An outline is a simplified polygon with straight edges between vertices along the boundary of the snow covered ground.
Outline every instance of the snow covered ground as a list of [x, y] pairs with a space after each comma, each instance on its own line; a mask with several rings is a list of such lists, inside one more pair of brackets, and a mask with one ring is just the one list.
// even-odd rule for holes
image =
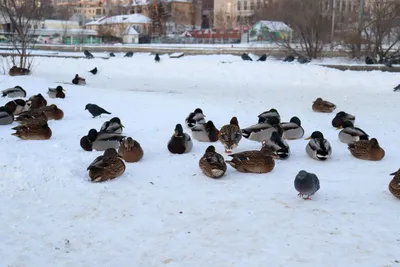
[[[48, 141], [23, 141], [11, 135], [11, 125], [0, 127], [0, 167], [0, 266], [83, 266], [193, 267], [338, 266], [399, 266], [400, 230], [399, 201], [388, 192], [389, 174], [399, 168], [400, 157], [398, 140], [400, 120], [397, 109], [400, 96], [391, 89], [400, 82], [397, 74], [376, 72], [344, 72], [313, 65], [303, 65], [273, 61], [261, 62], [245, 62], [235, 56], [189, 56], [173, 60], [164, 55], [160, 64], [155, 64], [151, 55], [135, 54], [132, 58], [92, 59], [37, 58], [33, 75], [26, 77], [0, 76], [1, 89], [19, 85], [26, 89], [29, 95], [46, 92], [48, 88], [71, 80], [76, 73], [87, 78], [87, 86], [62, 85], [66, 89], [67, 99], [48, 99], [66, 112], [63, 121], [49, 121], [54, 136]], [[198, 166], [198, 161], [209, 144], [196, 142], [190, 154], [172, 156], [167, 149], [167, 143], [177, 123], [183, 123], [186, 115], [200, 106], [207, 117], [220, 127], [229, 122], [231, 116], [237, 116], [242, 127], [256, 123], [258, 114], [271, 108], [277, 108], [285, 122], [295, 115], [301, 119], [307, 136], [315, 130], [321, 130], [334, 148], [332, 158], [326, 162], [318, 162], [308, 157], [305, 151], [306, 140], [289, 141], [292, 154], [287, 161], [277, 161], [274, 171], [267, 174], [242, 174], [229, 167], [225, 176], [217, 181], [203, 176]], [[79, 145], [79, 139], [92, 128], [99, 129], [103, 122], [118, 115], [125, 126], [125, 133], [140, 142], [145, 152], [144, 158], [138, 163], [128, 164], [124, 175], [112, 181], [96, 184], [88, 183], [86, 167], [103, 152], [84, 152]], [[368, 162], [355, 159], [338, 139], [338, 131], [331, 126], [332, 114], [312, 113], [311, 104], [318, 96], [336, 103], [339, 109], [357, 115], [356, 125], [378, 139], [387, 154], [381, 162]], [[294, 177], [302, 169], [315, 173], [320, 177], [321, 188], [310, 202], [299, 199], [293, 185]], [[96, 103], [113, 113], [94, 120], [84, 108], [87, 103]], [[236, 151], [259, 149], [258, 143], [242, 139]], [[95, 76], [87, 71], [95, 67], [100, 71]], [[218, 152], [223, 153], [222, 144], [215, 143]], [[11, 99], [0, 99], [1, 106]]]

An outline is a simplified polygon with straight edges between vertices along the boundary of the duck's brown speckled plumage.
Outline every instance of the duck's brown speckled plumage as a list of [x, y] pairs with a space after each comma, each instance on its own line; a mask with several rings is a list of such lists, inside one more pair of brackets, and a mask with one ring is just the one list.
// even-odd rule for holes
[[14, 120], [22, 124], [40, 124], [48, 121], [48, 119], [44, 112], [40, 110], [36, 109], [37, 110], [31, 110], [23, 112]]
[[14, 66], [9, 70], [9, 73], [7, 73], [11, 76], [21, 76], [28, 75], [30, 74], [30, 70], [25, 68], [21, 68]]
[[47, 105], [47, 100], [40, 94], [32, 96], [29, 99], [30, 105], [29, 109], [31, 110], [38, 109]]
[[219, 134], [219, 138], [220, 142], [224, 145], [225, 149], [225, 152], [229, 152], [238, 146], [239, 143], [242, 137], [242, 133], [237, 119], [236, 117], [232, 117], [230, 124], [226, 125], [223, 126], [220, 130]]
[[61, 120], [64, 116], [64, 112], [54, 104], [53, 104], [49, 106], [46, 106], [39, 109], [44, 112], [44, 113], [48, 119], [49, 120]]
[[334, 110], [336, 109], [336, 105], [328, 101], [324, 100], [321, 98], [317, 98], [314, 102], [312, 106], [313, 111], [316, 112], [326, 113], [330, 113]]
[[348, 148], [353, 156], [359, 159], [373, 161], [378, 161], [382, 159], [385, 155], [385, 150], [380, 147], [378, 142], [376, 138], [372, 138], [369, 140], [362, 140], [349, 144], [348, 143]]
[[400, 199], [400, 168], [399, 170], [389, 175], [394, 175], [393, 179], [390, 182], [388, 187], [390, 192], [392, 193], [392, 195], [399, 199]]
[[232, 157], [232, 160], [226, 162], [238, 171], [245, 173], [267, 173], [272, 171], [275, 167], [275, 163], [274, 158], [277, 158], [277, 154], [265, 148], [264, 150], [260, 151], [255, 150], [242, 152], [228, 155]]
[[42, 123], [26, 124], [17, 126], [11, 129], [16, 131], [16, 133], [11, 134], [25, 140], [47, 140], [51, 138], [52, 134], [52, 132], [47, 123], [48, 122], [44, 122]]
[[105, 150], [103, 155], [98, 157], [91, 163], [87, 169], [89, 172], [89, 180], [92, 182], [102, 182], [113, 179], [120, 176], [124, 173], [126, 168], [124, 162], [122, 158], [115, 149], [111, 148]]
[[211, 178], [218, 178], [222, 177], [225, 173], [227, 169], [226, 163], [225, 162], [223, 156], [216, 152], [214, 146], [209, 146], [206, 150], [204, 155], [203, 155], [199, 161], [199, 166], [203, 173], [207, 176]]
[[120, 146], [118, 150], [118, 154], [127, 162], [136, 162], [140, 161], [143, 157], [144, 153], [142, 148], [138, 142], [130, 137], [127, 138], [122, 140], [120, 144]]

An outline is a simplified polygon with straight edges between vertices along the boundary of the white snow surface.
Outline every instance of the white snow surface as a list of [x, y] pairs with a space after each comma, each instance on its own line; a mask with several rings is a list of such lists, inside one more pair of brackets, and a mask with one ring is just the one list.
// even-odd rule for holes
[[[1, 163], [0, 190], [0, 266], [53, 266], [190, 267], [341, 266], [398, 266], [400, 259], [399, 201], [390, 194], [387, 188], [392, 173], [399, 168], [400, 156], [398, 143], [400, 119], [397, 109], [400, 95], [391, 89], [399, 83], [398, 74], [377, 72], [345, 72], [314, 65], [289, 64], [275, 61], [259, 62], [245, 62], [234, 56], [188, 56], [173, 60], [164, 55], [158, 65], [149, 54], [136, 54], [131, 58], [87, 59], [36, 58], [33, 74], [27, 77], [0, 76], [2, 89], [20, 84], [30, 95], [41, 93], [46, 96], [47, 88], [56, 86], [62, 81], [70, 82], [76, 73], [88, 79], [86, 87], [62, 84], [68, 96], [64, 99], [48, 99], [49, 104], [57, 104], [65, 113], [64, 120], [48, 122], [54, 134], [48, 141], [23, 141], [11, 135], [14, 124], [0, 127]], [[184, 124], [185, 117], [197, 107], [202, 108], [207, 118], [220, 127], [228, 123], [232, 116], [237, 116], [242, 128], [254, 124], [258, 114], [271, 108], [277, 108], [285, 122], [295, 115], [301, 118], [307, 137], [315, 130], [322, 131], [333, 147], [332, 158], [326, 162], [318, 162], [308, 157], [305, 151], [307, 140], [289, 141], [292, 155], [287, 161], [276, 161], [275, 169], [269, 174], [241, 174], [229, 166], [225, 176], [217, 181], [204, 176], [198, 166], [198, 161], [209, 144], [194, 141], [193, 151], [184, 155], [171, 155], [166, 148], [177, 122]], [[92, 128], [99, 129], [103, 122], [117, 115], [125, 126], [124, 133], [138, 141], [144, 149], [145, 156], [139, 163], [127, 163], [126, 173], [114, 180], [98, 184], [88, 182], [87, 166], [103, 152], [86, 152], [81, 149], [78, 140]], [[330, 125], [334, 114], [312, 113], [311, 104], [318, 96], [338, 104], [337, 112], [343, 110], [357, 116], [356, 125], [378, 139], [387, 156], [380, 162], [361, 161], [352, 157], [344, 144], [338, 140], [338, 132]], [[320, 178], [321, 188], [310, 201], [299, 199], [293, 185], [294, 177], [302, 169], [315, 173]], [[84, 108], [87, 103], [95, 103], [113, 113], [94, 119]], [[235, 152], [261, 148], [259, 143], [243, 139]], [[214, 143], [218, 151], [227, 158], [220, 143]], [[96, 66], [99, 70], [97, 76], [87, 72]], [[10, 100], [1, 98], [1, 106]]]

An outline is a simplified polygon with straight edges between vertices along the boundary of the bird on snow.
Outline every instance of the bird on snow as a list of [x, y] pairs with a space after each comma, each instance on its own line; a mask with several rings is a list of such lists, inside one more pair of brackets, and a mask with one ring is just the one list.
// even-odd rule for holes
[[243, 129], [241, 131], [244, 138], [254, 141], [261, 142], [268, 140], [271, 136], [273, 132], [279, 131], [282, 132], [282, 129], [279, 124], [279, 120], [275, 117], [270, 117], [268, 121], [270, 121], [268, 123], [263, 120], [265, 119], [259, 118], [259, 123], [253, 125]]
[[278, 155], [279, 159], [285, 159], [289, 158], [290, 154], [290, 150], [289, 146], [285, 140], [283, 139], [281, 134], [277, 131], [276, 131], [272, 133], [270, 138], [262, 143], [262, 149], [268, 149], [274, 152]]
[[305, 64], [311, 62], [311, 59], [303, 56], [299, 56], [297, 60], [300, 64]]
[[140, 161], [143, 157], [144, 153], [142, 148], [140, 144], [135, 140], [130, 137], [126, 138], [123, 138], [120, 142], [120, 146], [118, 150], [118, 154], [127, 162], [136, 162]]
[[232, 117], [229, 124], [225, 125], [220, 129], [219, 136], [219, 141], [223, 144], [225, 149], [225, 153], [231, 153], [233, 149], [237, 147], [242, 137], [242, 133], [238, 123], [238, 121], [236, 117]]
[[331, 102], [322, 99], [322, 98], [318, 98], [313, 102], [312, 109], [314, 112], [329, 113], [336, 109], [336, 105]]
[[286, 62], [293, 62], [295, 59], [296, 58], [292, 55], [288, 55], [290, 56], [286, 56], [283, 61]]
[[90, 72], [94, 75], [96, 75], [98, 71], [97, 67], [95, 67], [95, 68], [89, 71]]
[[9, 73], [7, 73], [11, 76], [21, 76], [28, 75], [30, 74], [30, 70], [25, 68], [22, 68], [14, 66], [9, 70]]
[[300, 193], [297, 195], [305, 200], [311, 200], [310, 196], [314, 195], [320, 188], [320, 185], [318, 177], [315, 174], [306, 172], [305, 170], [301, 170], [296, 176], [294, 181], [294, 185], [295, 189]]
[[65, 94], [64, 91], [65, 91], [62, 86], [58, 86], [55, 88], [48, 88], [48, 92], [47, 93], [50, 98], [59, 98], [63, 99], [65, 98]]
[[121, 121], [118, 117], [114, 117], [109, 121], [104, 122], [104, 123], [101, 128], [100, 131], [101, 132], [116, 133], [121, 134], [123, 130], [124, 126], [122, 125]]
[[101, 114], [111, 114], [111, 113], [107, 111], [95, 104], [90, 104], [90, 103], [85, 106], [85, 110], [87, 110], [92, 114], [93, 118], [98, 117], [96, 116], [101, 116]]
[[246, 53], [243, 53], [241, 56], [242, 60], [247, 61], [253, 61], [251, 57]]
[[2, 97], [6, 97], [6, 96], [10, 98], [21, 97], [26, 97], [26, 92], [22, 87], [17, 85], [13, 88], [6, 89], [2, 91]]
[[126, 53], [124, 57], [132, 57], [133, 56], [133, 52], [130, 51]]
[[10, 101], [7, 103], [6, 103], [4, 107], [5, 107], [10, 111], [14, 114], [12, 115], [17, 115], [23, 112], [24, 111], [28, 110], [28, 106], [26, 105], [26, 101], [22, 99], [15, 99], [17, 100]]
[[0, 107], [0, 125], [6, 125], [11, 124], [14, 120], [14, 116], [12, 112], [6, 107], [2, 106], [4, 107]]
[[214, 142], [218, 141], [219, 131], [215, 126], [213, 122], [211, 120], [206, 123], [202, 123], [198, 124], [191, 128], [192, 132], [192, 136], [195, 140], [203, 142]]
[[30, 97], [28, 101], [29, 109], [37, 109], [43, 107], [47, 105], [47, 101], [41, 94], [37, 94]]
[[78, 75], [79, 74], [76, 74], [74, 79], [72, 81], [73, 84], [78, 85], [84, 85], [86, 84], [86, 80]]
[[338, 136], [340, 141], [344, 143], [348, 144], [361, 140], [369, 140], [369, 135], [361, 129], [356, 127], [354, 127], [353, 123], [350, 121], [345, 121], [343, 124], [343, 129], [339, 132]]
[[203, 113], [203, 112], [200, 108], [196, 108], [193, 112], [190, 113], [185, 120], [185, 123], [187, 127], [191, 129], [197, 124], [206, 123], [205, 117], [206, 117]]
[[399, 91], [400, 89], [400, 84], [398, 85], [394, 88], [394, 91]]
[[343, 111], [339, 111], [341, 112], [338, 112], [332, 121], [332, 126], [336, 128], [342, 128], [343, 124], [345, 121], [349, 121], [353, 123], [354, 125], [355, 120], [355, 116], [347, 113]]
[[268, 55], [264, 54], [256, 61], [262, 61], [262, 62], [266, 61], [267, 57], [267, 56]]
[[17, 131], [14, 133], [10, 135], [12, 135], [24, 140], [46, 140], [50, 139], [52, 135], [52, 131], [49, 127], [47, 123], [47, 121], [41, 121], [40, 123], [26, 124], [20, 125], [13, 128], [11, 129]]
[[390, 192], [392, 193], [392, 195], [399, 199], [400, 199], [400, 169], [395, 172], [390, 174], [392, 176], [394, 176], [392, 180], [390, 182], [388, 187]]
[[270, 109], [269, 111], [265, 111], [259, 115], [258, 114], [259, 122], [264, 122], [272, 124], [269, 121], [271, 117], [273, 117], [277, 118], [279, 124], [281, 119], [279, 114], [277, 110], [275, 109]]
[[318, 131], [314, 131], [311, 136], [305, 139], [306, 140], [310, 140], [306, 147], [306, 151], [308, 155], [312, 158], [316, 160], [324, 161], [331, 157], [332, 150], [331, 146], [329, 142], [329, 141], [325, 139], [322, 133]]
[[81, 138], [80, 143], [81, 147], [86, 151], [92, 151], [93, 149], [99, 151], [103, 151], [109, 148], [111, 148], [118, 149], [121, 141], [125, 136], [119, 134], [113, 133], [99, 132], [95, 129], [91, 129], [88, 133], [88, 135]]
[[125, 171], [126, 167], [124, 161], [120, 155], [119, 155], [115, 149], [106, 149], [103, 155], [98, 157], [91, 163], [87, 169], [89, 172], [89, 181], [94, 183], [97, 182], [103, 182], [109, 180], [114, 179], [122, 175]]
[[283, 131], [283, 135], [284, 139], [291, 140], [302, 138], [304, 134], [304, 129], [302, 128], [300, 119], [297, 117], [292, 117], [290, 121], [291, 122], [282, 122], [281, 125]]
[[204, 154], [199, 161], [199, 166], [203, 173], [207, 176], [214, 179], [222, 177], [225, 173], [227, 169], [227, 166], [225, 162], [224, 157], [215, 151], [215, 147], [211, 145], [206, 150]]
[[158, 62], [156, 63], [160, 62], [160, 58], [158, 53], [156, 53], [155, 58], [155, 62]]
[[110, 52], [109, 55], [111, 57], [115, 57], [115, 54], [112, 52]]
[[89, 59], [91, 59], [95, 57], [87, 50], [85, 50], [84, 53], [85, 57]]
[[188, 134], [183, 132], [183, 129], [181, 124], [177, 124], [175, 128], [174, 133], [170, 139], [168, 143], [167, 147], [170, 152], [174, 154], [182, 154], [190, 152], [193, 146], [193, 142]]
[[363, 160], [375, 161], [379, 161], [383, 159], [385, 155], [385, 150], [381, 147], [380, 146], [376, 138], [371, 138], [371, 140], [360, 140], [356, 142], [348, 144], [348, 148], [352, 155], [357, 158]]

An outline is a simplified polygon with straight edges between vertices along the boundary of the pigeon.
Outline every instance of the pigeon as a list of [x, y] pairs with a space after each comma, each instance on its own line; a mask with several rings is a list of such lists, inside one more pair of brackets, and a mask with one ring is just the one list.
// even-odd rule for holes
[[111, 53], [109, 53], [110, 58], [111, 57], [115, 57], [115, 55], [112, 51]]
[[254, 61], [250, 58], [252, 57], [249, 57], [249, 55], [245, 53], [244, 52], [241, 56], [242, 60], [247, 61]]
[[89, 59], [93, 59], [95, 57], [87, 50], [85, 50], [84, 53], [85, 57]]
[[394, 91], [399, 91], [400, 89], [400, 84], [398, 85], [394, 88]]
[[9, 98], [20, 97], [26, 97], [26, 91], [21, 87], [17, 85], [13, 88], [10, 88], [2, 91], [2, 97], [4, 97], [8, 96]]
[[131, 52], [127, 52], [124, 57], [132, 57], [133, 56], [133, 52], [129, 51]]
[[96, 75], [98, 71], [97, 67], [95, 67], [95, 68], [89, 71], [90, 72], [94, 75]]
[[160, 62], [160, 58], [158, 52], [155, 56], [155, 62], [158, 62], [156, 63]]
[[288, 55], [290, 56], [285, 57], [283, 61], [286, 62], [293, 62], [295, 59], [296, 58], [292, 55]]
[[372, 65], [376, 63], [374, 61], [371, 57], [367, 56], [365, 59], [365, 63], [368, 65]]
[[107, 111], [95, 104], [87, 104], [85, 108], [85, 110], [87, 110], [92, 114], [93, 118], [98, 117], [96, 116], [101, 116], [101, 114], [111, 114], [111, 113]]
[[[318, 177], [314, 174], [313, 173], [309, 173], [303, 170], [301, 170], [296, 176], [294, 181], [294, 185], [295, 189], [299, 192], [298, 196], [306, 200], [311, 200], [310, 196], [314, 195], [320, 188], [320, 185]], [[308, 196], [306, 197], [304, 198], [304, 196]]]
[[305, 64], [311, 62], [311, 59], [303, 56], [299, 56], [297, 60], [300, 64]]
[[267, 56], [268, 55], [264, 54], [256, 61], [262, 61], [262, 62], [266, 61], [267, 57]]

